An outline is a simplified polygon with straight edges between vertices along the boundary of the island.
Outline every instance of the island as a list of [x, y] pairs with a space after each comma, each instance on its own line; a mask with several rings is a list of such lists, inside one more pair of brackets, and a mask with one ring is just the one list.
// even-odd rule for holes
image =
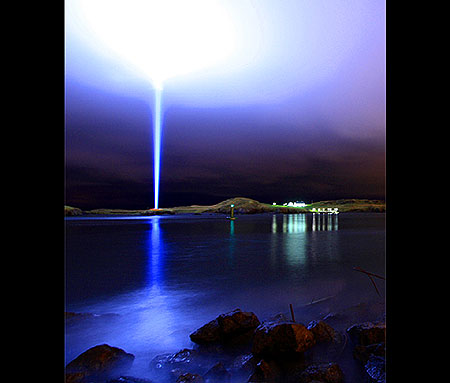
[[346, 199], [319, 201], [299, 207], [295, 207], [264, 203], [249, 198], [241, 197], [234, 197], [213, 205], [196, 205], [175, 207], [156, 209], [140, 209], [136, 210], [122, 209], [106, 209], [102, 208], [90, 210], [84, 210], [70, 206], [64, 206], [64, 216], [73, 216], [107, 215], [136, 216], [170, 215], [181, 214], [230, 214], [230, 205], [234, 205], [234, 214], [258, 214], [262, 213], [283, 214], [299, 214], [312, 213], [320, 209], [338, 209], [339, 213], [354, 212], [385, 212], [385, 201], [380, 200], [358, 199]]

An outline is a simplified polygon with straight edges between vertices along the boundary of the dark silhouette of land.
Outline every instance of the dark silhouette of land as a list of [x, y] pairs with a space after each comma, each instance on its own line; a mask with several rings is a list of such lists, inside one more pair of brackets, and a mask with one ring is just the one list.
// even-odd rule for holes
[[186, 214], [203, 214], [207, 213], [214, 214], [230, 214], [230, 205], [234, 204], [234, 214], [241, 214], [275, 213], [284, 214], [293, 214], [310, 213], [312, 208], [338, 208], [340, 213], [351, 212], [385, 212], [385, 202], [381, 200], [355, 199], [347, 199], [320, 201], [309, 204], [304, 207], [291, 207], [264, 203], [251, 199], [243, 197], [234, 197], [213, 205], [196, 205], [154, 209], [131, 210], [123, 209], [96, 209], [84, 211], [78, 208], [69, 206], [64, 206], [64, 212], [65, 216], [89, 215], [133, 215], [142, 216], [163, 215]]

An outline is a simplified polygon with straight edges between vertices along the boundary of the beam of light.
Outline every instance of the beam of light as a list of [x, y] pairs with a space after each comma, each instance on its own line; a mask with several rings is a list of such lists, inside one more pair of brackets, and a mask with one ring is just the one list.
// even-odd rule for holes
[[154, 201], [155, 210], [159, 205], [160, 164], [161, 154], [161, 100], [163, 83], [170, 78], [206, 68], [226, 58], [233, 49], [233, 29], [231, 21], [218, 0], [71, 0], [79, 3], [79, 19], [86, 23], [89, 34], [96, 38], [100, 44], [99, 49], [108, 48], [113, 55], [117, 55], [151, 82], [155, 90], [155, 102], [153, 127]]
[[160, 179], [161, 157], [161, 108], [162, 88], [155, 88], [155, 106], [154, 110], [153, 131], [153, 150], [154, 184], [154, 208], [157, 209], [159, 208], [159, 191]]

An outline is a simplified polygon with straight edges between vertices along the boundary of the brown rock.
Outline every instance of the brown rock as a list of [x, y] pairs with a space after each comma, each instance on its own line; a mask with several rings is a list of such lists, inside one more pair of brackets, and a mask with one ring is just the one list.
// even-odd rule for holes
[[131, 366], [134, 360], [134, 355], [130, 354], [119, 348], [103, 344], [91, 348], [81, 354], [69, 363], [67, 365], [65, 369], [66, 377], [66, 382], [84, 382], [93, 379], [110, 379], [118, 377], [127, 371]]
[[255, 314], [251, 312], [244, 312], [239, 309], [233, 311], [219, 316], [215, 319], [198, 329], [190, 335], [190, 339], [194, 342], [201, 345], [205, 345], [217, 343], [229, 343], [241, 338], [243, 342], [249, 340], [242, 335], [252, 334], [254, 330], [260, 323]]
[[365, 323], [356, 324], [347, 329], [347, 332], [354, 341], [364, 346], [377, 343], [384, 343], [385, 341], [386, 328], [385, 323], [381, 323], [363, 322]]
[[313, 381], [317, 381], [325, 383], [342, 383], [344, 379], [343, 373], [339, 366], [335, 363], [327, 363], [325, 364], [320, 364], [312, 365], [308, 367], [301, 373], [299, 383], [312, 383]]
[[372, 355], [377, 356], [384, 357], [385, 355], [385, 343], [380, 343], [376, 344], [371, 344], [366, 346], [360, 345], [355, 346], [353, 353], [354, 358], [364, 363], [366, 363]]
[[315, 342], [313, 333], [306, 328], [303, 324], [291, 322], [277, 323], [265, 323], [259, 326], [255, 332], [252, 348], [252, 353], [258, 355], [275, 357], [281, 357], [286, 354], [298, 353], [302, 353], [313, 346]]
[[307, 328], [309, 330], [314, 334], [314, 339], [315, 337], [316, 342], [328, 342], [332, 341], [335, 337], [335, 332], [333, 328], [325, 322], [321, 320], [319, 321], [314, 321], [310, 322]]
[[280, 377], [280, 371], [278, 367], [274, 361], [269, 361], [261, 360], [257, 365], [254, 372], [248, 380], [248, 383], [264, 382], [265, 383], [274, 383], [279, 381]]

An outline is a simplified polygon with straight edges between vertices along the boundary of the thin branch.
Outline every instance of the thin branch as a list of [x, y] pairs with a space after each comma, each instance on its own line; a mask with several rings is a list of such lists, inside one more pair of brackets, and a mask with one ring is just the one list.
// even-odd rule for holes
[[368, 272], [359, 267], [353, 267], [353, 270], [361, 272], [366, 274], [370, 276], [373, 276], [379, 278], [383, 280], [385, 280], [385, 277], [381, 276], [378, 275], [370, 272]]
[[371, 281], [379, 297], [380, 296], [381, 298], [381, 295], [372, 276], [385, 280], [385, 277], [380, 276], [376, 274], [368, 272], [364, 270], [359, 267], [353, 267], [353, 270], [361, 272], [367, 275]]

